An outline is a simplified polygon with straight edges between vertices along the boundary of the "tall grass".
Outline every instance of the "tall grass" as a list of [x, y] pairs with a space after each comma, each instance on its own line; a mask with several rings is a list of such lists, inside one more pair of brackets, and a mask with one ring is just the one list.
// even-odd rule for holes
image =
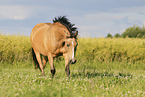
[[79, 44], [77, 52], [77, 56], [80, 57], [78, 58], [84, 61], [89, 61], [112, 62], [134, 62], [145, 61], [145, 40], [143, 39], [139, 39], [133, 38], [135, 39], [125, 38], [112, 38], [114, 39], [106, 38], [93, 38], [95, 39], [89, 38], [80, 38], [79, 40]]
[[29, 37], [25, 36], [20, 36], [12, 35], [10, 36], [0, 35], [0, 61], [3, 62], [11, 62], [9, 63], [15, 62], [19, 62], [31, 60], [31, 48], [30, 41]]
[[[82, 62], [133, 62], [131, 63], [140, 62], [145, 62], [145, 40], [143, 39], [133, 38], [111, 38], [113, 39], [107, 38], [79, 38], [78, 41], [79, 44], [77, 48], [76, 55], [77, 59]], [[0, 61], [3, 62], [17, 62], [26, 61], [30, 61], [32, 60], [31, 53], [31, 48], [30, 41], [29, 37], [23, 36], [16, 36], [14, 35], [10, 36], [0, 35]]]

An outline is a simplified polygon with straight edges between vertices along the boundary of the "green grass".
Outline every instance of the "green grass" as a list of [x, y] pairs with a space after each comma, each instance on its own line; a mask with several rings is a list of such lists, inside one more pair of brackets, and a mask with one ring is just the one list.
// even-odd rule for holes
[[15, 63], [11, 64], [5, 63], [0, 63], [0, 91], [1, 97], [8, 97], [8, 96], [12, 97], [16, 96], [21, 97], [72, 97], [100, 97], [104, 96], [111, 97], [109, 96], [118, 97], [123, 96], [130, 97], [134, 96], [135, 97], [141, 97], [145, 96], [145, 65], [142, 63], [131, 64], [122, 62], [118, 63], [112, 62], [114, 63], [99, 63], [95, 62], [89, 63], [85, 63], [78, 61], [75, 65], [71, 65], [71, 73], [70, 78], [67, 77], [64, 70], [64, 62], [60, 61], [62, 62], [55, 62], [56, 72], [55, 77], [51, 79], [50, 67], [49, 63], [45, 69], [45, 77], [41, 76], [41, 72], [39, 70], [35, 70], [33, 64], [29, 62], [25, 63]]

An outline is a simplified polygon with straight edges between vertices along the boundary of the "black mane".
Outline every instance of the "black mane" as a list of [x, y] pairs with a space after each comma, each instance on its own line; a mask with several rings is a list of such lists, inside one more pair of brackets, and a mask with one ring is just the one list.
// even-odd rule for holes
[[75, 24], [73, 24], [65, 17], [67, 16], [60, 16], [56, 18], [55, 16], [55, 19], [53, 21], [54, 23], [57, 22], [61, 23], [63, 25], [69, 30], [70, 34], [73, 34], [73, 32], [77, 31], [77, 27], [74, 27]]

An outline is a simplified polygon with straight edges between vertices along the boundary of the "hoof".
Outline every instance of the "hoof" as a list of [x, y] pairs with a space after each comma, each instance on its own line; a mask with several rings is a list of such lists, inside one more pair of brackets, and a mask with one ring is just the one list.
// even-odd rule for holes
[[52, 69], [51, 70], [52, 77], [53, 77], [56, 71], [55, 69], [56, 68]]

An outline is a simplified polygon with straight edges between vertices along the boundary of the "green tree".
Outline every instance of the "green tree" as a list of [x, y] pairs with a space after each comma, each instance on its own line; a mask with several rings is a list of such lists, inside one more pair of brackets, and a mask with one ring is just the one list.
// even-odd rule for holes
[[113, 36], [116, 38], [118, 38], [122, 36], [118, 33]]
[[112, 38], [113, 37], [109, 32], [106, 38]]
[[133, 25], [135, 26], [131, 27], [130, 27], [125, 30], [125, 32], [123, 32], [121, 36], [124, 38], [126, 37], [133, 38], [140, 38], [144, 37], [145, 33], [145, 30], [143, 26], [142, 28], [138, 26]]

